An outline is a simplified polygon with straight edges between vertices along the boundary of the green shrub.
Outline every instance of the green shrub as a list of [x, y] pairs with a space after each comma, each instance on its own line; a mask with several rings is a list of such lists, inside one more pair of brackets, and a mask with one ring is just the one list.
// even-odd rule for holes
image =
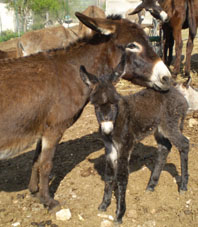
[[[7, 31], [3, 31], [0, 35], [0, 42], [2, 42], [12, 39], [10, 38], [14, 38], [18, 37], [18, 33], [14, 32], [10, 30], [5, 30]], [[21, 33], [20, 36], [22, 35]]]

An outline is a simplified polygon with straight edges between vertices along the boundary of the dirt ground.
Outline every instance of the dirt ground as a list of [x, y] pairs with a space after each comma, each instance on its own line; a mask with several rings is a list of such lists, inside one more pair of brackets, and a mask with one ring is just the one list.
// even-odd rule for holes
[[[45, 208], [34, 198], [30, 194], [27, 188], [31, 171], [31, 166], [34, 153], [34, 146], [26, 152], [12, 159], [4, 161], [0, 161], [0, 227], [18, 226], [27, 227], [35, 226], [42, 227], [88, 227], [113, 226], [112, 217], [115, 213], [115, 198], [112, 199], [112, 203], [106, 212], [102, 213], [97, 210], [98, 206], [102, 200], [104, 185], [103, 177], [104, 173], [104, 149], [103, 144], [98, 133], [98, 125], [95, 116], [93, 108], [89, 103], [85, 108], [79, 120], [70, 128], [66, 131], [62, 140], [58, 147], [54, 160], [54, 167], [51, 176], [51, 184], [50, 189], [55, 198], [60, 201], [62, 209], [69, 208], [71, 212], [71, 219], [67, 221], [60, 221], [56, 219], [55, 212], [51, 213]], [[198, 156], [198, 119], [194, 118], [195, 124], [191, 125], [193, 119], [192, 115], [188, 115], [185, 122], [184, 133], [190, 140], [189, 165], [189, 178], [188, 191], [183, 194], [179, 194], [178, 187], [180, 180], [180, 163], [179, 152], [173, 147], [161, 176], [158, 184], [154, 192], [146, 192], [145, 190], [152, 170], [154, 165], [156, 154], [156, 144], [152, 136], [148, 137], [139, 143], [134, 151], [130, 164], [131, 173], [130, 173], [126, 196], [127, 209], [121, 227], [194, 227], [198, 226]], [[192, 58], [192, 69], [193, 85], [198, 88], [198, 39], [196, 39]], [[141, 88], [122, 80], [117, 85], [118, 91], [123, 94], [134, 93]], [[184, 80], [180, 76], [178, 80]]]

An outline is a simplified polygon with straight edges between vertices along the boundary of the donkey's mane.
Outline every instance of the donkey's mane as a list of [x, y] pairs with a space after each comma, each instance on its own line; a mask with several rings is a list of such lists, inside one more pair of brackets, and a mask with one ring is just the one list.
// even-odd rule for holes
[[112, 15], [109, 15], [105, 18], [109, 19], [116, 20], [121, 20], [122, 18], [123, 17], [119, 14], [110, 14]]
[[2, 63], [2, 65], [11, 63], [19, 61], [30, 61], [37, 58], [41, 58], [41, 59], [45, 56], [53, 56], [59, 54], [63, 54], [72, 50], [75, 48], [79, 48], [81, 46], [88, 44], [96, 45], [101, 43], [106, 42], [110, 39], [111, 35], [108, 36], [100, 34], [97, 33], [97, 34], [86, 36], [78, 39], [73, 42], [72, 42], [66, 47], [55, 48], [40, 52], [32, 54], [28, 56], [16, 58], [10, 58], [0, 59], [0, 66]]

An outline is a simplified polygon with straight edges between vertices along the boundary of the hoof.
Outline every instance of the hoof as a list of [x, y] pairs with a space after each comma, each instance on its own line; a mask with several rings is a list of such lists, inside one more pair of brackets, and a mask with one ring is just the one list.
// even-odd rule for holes
[[58, 201], [51, 198], [46, 199], [42, 198], [40, 198], [40, 202], [44, 205], [44, 207], [48, 208], [49, 211], [53, 211], [57, 209], [60, 209], [60, 205]]
[[49, 211], [56, 211], [60, 209], [60, 207], [61, 209], [60, 204], [57, 200], [51, 199], [50, 203], [45, 206], [47, 206]]
[[106, 205], [102, 203], [98, 208], [99, 211], [101, 211], [105, 212], [107, 210], [107, 206]]
[[56, 204], [53, 205], [48, 207], [49, 214], [50, 213], [54, 213], [60, 210], [61, 208], [61, 206], [59, 202], [55, 200]]
[[114, 222], [114, 226], [117, 227], [119, 227], [122, 223], [122, 219], [119, 219], [115, 218]]
[[183, 193], [187, 192], [187, 187], [182, 187], [184, 188], [180, 188], [179, 193], [181, 194], [185, 194]]
[[28, 188], [31, 194], [33, 195], [39, 192], [39, 189], [37, 185], [31, 186], [33, 185], [29, 185]]
[[149, 185], [146, 189], [146, 192], [153, 192], [154, 190], [154, 188], [153, 187], [149, 187]]

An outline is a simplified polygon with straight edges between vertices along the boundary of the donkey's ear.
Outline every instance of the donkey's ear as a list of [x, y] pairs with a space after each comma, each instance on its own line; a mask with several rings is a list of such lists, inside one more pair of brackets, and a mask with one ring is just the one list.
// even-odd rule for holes
[[97, 18], [93, 18], [86, 16], [85, 15], [78, 12], [75, 13], [76, 16], [82, 23], [96, 32], [101, 33], [105, 35], [109, 35], [114, 33], [116, 29], [116, 25], [112, 20], [108, 19]]
[[183, 85], [185, 87], [188, 89], [192, 81], [192, 79], [190, 75], [187, 80], [187, 81], [184, 82]]
[[91, 87], [95, 84], [98, 83], [98, 78], [94, 75], [87, 72], [85, 67], [81, 65], [80, 68], [80, 74], [81, 78], [86, 85], [90, 87]]
[[128, 14], [129, 15], [133, 15], [138, 13], [144, 9], [144, 4], [142, 3], [140, 3], [133, 11]]

